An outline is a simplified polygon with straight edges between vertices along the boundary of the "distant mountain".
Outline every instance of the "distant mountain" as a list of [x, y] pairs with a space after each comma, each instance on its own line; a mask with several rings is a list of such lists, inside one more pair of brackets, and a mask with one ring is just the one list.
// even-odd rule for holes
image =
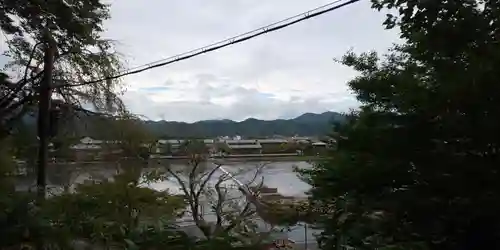
[[[191, 123], [171, 121], [144, 121], [144, 126], [154, 135], [161, 138], [202, 138], [222, 136], [233, 136], [238, 135], [246, 137], [260, 137], [277, 135], [290, 136], [296, 135], [307, 136], [319, 136], [328, 134], [331, 131], [333, 122], [343, 122], [346, 118], [339, 113], [333, 112], [326, 112], [321, 114], [307, 113], [292, 119], [262, 120], [250, 118], [240, 122], [225, 119], [221, 120], [208, 120]], [[81, 115], [72, 119], [64, 119], [65, 126], [69, 134], [76, 136], [81, 136], [102, 137], [102, 133], [106, 133], [103, 123], [103, 118], [96, 116]], [[36, 117], [27, 116], [23, 119], [25, 124], [34, 129], [36, 125]]]
[[255, 137], [279, 135], [291, 136], [294, 135], [311, 136], [328, 134], [331, 130], [333, 122], [343, 122], [346, 118], [339, 113], [333, 112], [326, 112], [321, 114], [307, 113], [293, 119], [263, 120], [259, 120], [254, 118], [250, 118], [240, 122], [228, 120], [211, 120], [192, 123], [164, 121], [145, 121], [146, 128], [156, 135], [162, 137], [203, 137], [232, 136], [239, 135], [247, 137]]
[[337, 121], [336, 117], [337, 118], [341, 117], [341, 115], [337, 113], [333, 112], [326, 112], [321, 114], [309, 113], [305, 113], [293, 119], [294, 120], [299, 122], [312, 123], [327, 123], [332, 122], [332, 119]]

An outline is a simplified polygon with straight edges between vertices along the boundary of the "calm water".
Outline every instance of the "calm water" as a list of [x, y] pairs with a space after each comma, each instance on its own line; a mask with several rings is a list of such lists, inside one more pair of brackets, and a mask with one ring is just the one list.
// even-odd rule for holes
[[[222, 167], [235, 176], [235, 178], [245, 183], [251, 180], [254, 176], [257, 168], [263, 167], [261, 173], [257, 176], [256, 180], [259, 181], [263, 179], [265, 187], [277, 188], [279, 193], [286, 196], [298, 196], [303, 197], [305, 196], [305, 192], [309, 190], [309, 185], [300, 180], [293, 171], [294, 166], [301, 168], [311, 168], [310, 164], [306, 162], [272, 162], [268, 163], [260, 162], [250, 163], [234, 163], [221, 165]], [[153, 184], [151, 187], [158, 190], [163, 190], [167, 189], [174, 191], [178, 191], [178, 186], [176, 182], [172, 180]], [[217, 171], [213, 176], [213, 181], [217, 180], [223, 173], [222, 171]], [[172, 168], [185, 168], [185, 165], [173, 165]], [[207, 169], [211, 169], [216, 166], [210, 163]]]
[[[294, 167], [305, 168], [310, 168], [311, 164], [304, 162], [273, 162], [269, 163], [259, 162], [253, 163], [234, 163], [221, 166], [232, 174], [235, 174], [235, 178], [244, 183], [248, 182], [254, 177], [256, 168], [263, 166], [261, 173], [258, 174], [257, 181], [263, 180], [265, 186], [273, 188], [277, 188], [279, 193], [286, 196], [305, 197], [305, 192], [309, 191], [310, 186], [298, 178], [297, 174], [293, 171]], [[315, 241], [315, 235], [320, 232], [309, 228], [306, 230], [304, 225], [293, 227], [290, 232], [282, 232], [280, 237], [287, 237], [299, 243], [303, 243], [307, 239], [311, 247]], [[168, 189], [171, 192], [176, 193], [181, 192], [176, 180], [169, 180], [150, 185], [150, 187], [159, 190], [164, 190]], [[218, 171], [213, 176], [211, 181], [212, 185], [224, 172]], [[208, 221], [215, 220], [214, 216], [207, 213], [205, 217]], [[181, 169], [187, 167], [183, 165], [177, 165], [171, 167]], [[212, 169], [216, 165], [209, 164], [206, 169]], [[232, 185], [234, 181], [228, 180], [227, 184]], [[234, 195], [242, 195], [236, 190]], [[189, 219], [188, 215], [185, 219]]]

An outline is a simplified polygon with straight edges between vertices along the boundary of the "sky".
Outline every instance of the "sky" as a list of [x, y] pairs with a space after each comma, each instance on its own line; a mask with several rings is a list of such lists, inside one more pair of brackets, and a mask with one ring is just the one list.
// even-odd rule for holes
[[[123, 78], [127, 90], [122, 97], [127, 107], [134, 113], [142, 115], [148, 119], [191, 122], [210, 119], [230, 119], [239, 121], [251, 117], [262, 119], [292, 118], [306, 112], [346, 111], [359, 105], [345, 83], [356, 76], [356, 72], [333, 61], [351, 49], [358, 53], [374, 50], [384, 53], [393, 43], [398, 42], [398, 32], [385, 30], [382, 25], [385, 14], [370, 8], [370, 1], [362, 0], [357, 3], [239, 44], [160, 68]], [[127, 1], [113, 0], [111, 4], [111, 19], [105, 22], [106, 31], [104, 36], [117, 41], [118, 51], [122, 53], [128, 67], [138, 66], [188, 51], [271, 23], [317, 7], [332, 0], [169, 0]]]

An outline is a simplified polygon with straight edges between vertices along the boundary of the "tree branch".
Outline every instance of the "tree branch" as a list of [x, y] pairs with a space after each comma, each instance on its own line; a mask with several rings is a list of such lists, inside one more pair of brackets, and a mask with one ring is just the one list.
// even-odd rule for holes
[[[32, 95], [30, 95], [25, 97], [19, 101], [15, 103], [10, 106], [7, 106], [4, 110], [0, 109], [0, 117], [4, 117], [8, 115], [9, 113], [13, 113], [15, 110], [34, 99]], [[14, 117], [16, 116], [15, 114]]]
[[223, 193], [220, 186], [224, 181], [224, 177], [223, 179], [221, 176], [215, 185], [215, 189], [217, 194], [217, 202], [214, 210], [215, 210], [217, 220], [216, 221], [216, 233], [218, 234], [221, 230], [223, 222], [223, 204], [225, 200], [227, 193], [227, 188]]
[[[28, 71], [30, 67], [30, 65], [33, 59], [36, 49], [39, 45], [44, 44], [41, 42], [37, 42], [33, 47], [30, 54], [29, 59], [26, 66], [25, 67], [24, 75], [23, 79], [16, 84], [14, 88], [9, 88], [10, 92], [3, 96], [1, 100], [0, 101], [0, 107], [6, 106], [5, 105], [5, 103], [11, 103], [17, 94], [17, 93], [21, 91], [24, 86], [28, 83]], [[41, 76], [42, 74], [38, 73], [35, 77], [30, 79], [32, 81]]]
[[[207, 238], [210, 238], [211, 236], [210, 228], [208, 228], [204, 219], [203, 215], [200, 214], [199, 205], [199, 200], [195, 199], [194, 192], [193, 190], [194, 186], [191, 182], [188, 185], [191, 190], [189, 190], [185, 183], [180, 177], [180, 176], [169, 168], [167, 168], [167, 172], [173, 176], [177, 181], [181, 187], [181, 188], [184, 193], [189, 204], [194, 222]], [[190, 174], [191, 175], [196, 167], [194, 167]], [[188, 181], [193, 180], [190, 177]]]
[[200, 195], [203, 189], [205, 189], [206, 186], [208, 182], [215, 173], [221, 166], [222, 165], [216, 164], [216, 167], [211, 170], [207, 175], [203, 175], [202, 178], [205, 177], [205, 180], [200, 184], [200, 188], [196, 193], [195, 198], [199, 198]]
[[225, 232], [228, 233], [237, 226], [241, 224], [245, 219], [254, 214], [254, 213], [255, 212], [250, 210], [251, 206], [251, 202], [247, 202], [245, 206], [240, 212], [237, 217], [237, 219], [232, 222], [226, 227]]
[[[195, 179], [197, 168], [198, 170], [199, 162], [195, 160], [192, 161], [193, 165], [193, 166], [189, 174], [189, 178], [188, 183], [189, 187], [189, 191], [188, 195], [193, 198], [192, 199], [196, 208], [196, 213], [199, 213], [199, 200], [197, 196], [196, 197], [195, 189], [196, 181]], [[203, 215], [198, 215], [202, 218], [203, 218]]]

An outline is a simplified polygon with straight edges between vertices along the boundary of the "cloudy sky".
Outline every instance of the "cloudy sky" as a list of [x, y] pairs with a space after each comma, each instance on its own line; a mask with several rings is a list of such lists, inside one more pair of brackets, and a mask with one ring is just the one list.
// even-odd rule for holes
[[[334, 62], [333, 58], [339, 57], [350, 49], [361, 52], [374, 49], [383, 52], [399, 38], [396, 32], [383, 30], [382, 23], [385, 14], [370, 9], [370, 1], [364, 0], [346, 7], [275, 32], [239, 44], [167, 66], [132, 76], [123, 78], [128, 90], [122, 97], [130, 110], [154, 120], [171, 120], [191, 122], [208, 119], [225, 119], [242, 120], [249, 117], [264, 119], [291, 118], [306, 112], [345, 111], [358, 105], [346, 86], [346, 82], [357, 74], [351, 70]], [[328, 3], [332, 0], [169, 0], [127, 1], [116, 1], [112, 2], [112, 18], [106, 22], [106, 37], [119, 41], [119, 51], [124, 54], [128, 66], [133, 67], [175, 55], [248, 31]]]

